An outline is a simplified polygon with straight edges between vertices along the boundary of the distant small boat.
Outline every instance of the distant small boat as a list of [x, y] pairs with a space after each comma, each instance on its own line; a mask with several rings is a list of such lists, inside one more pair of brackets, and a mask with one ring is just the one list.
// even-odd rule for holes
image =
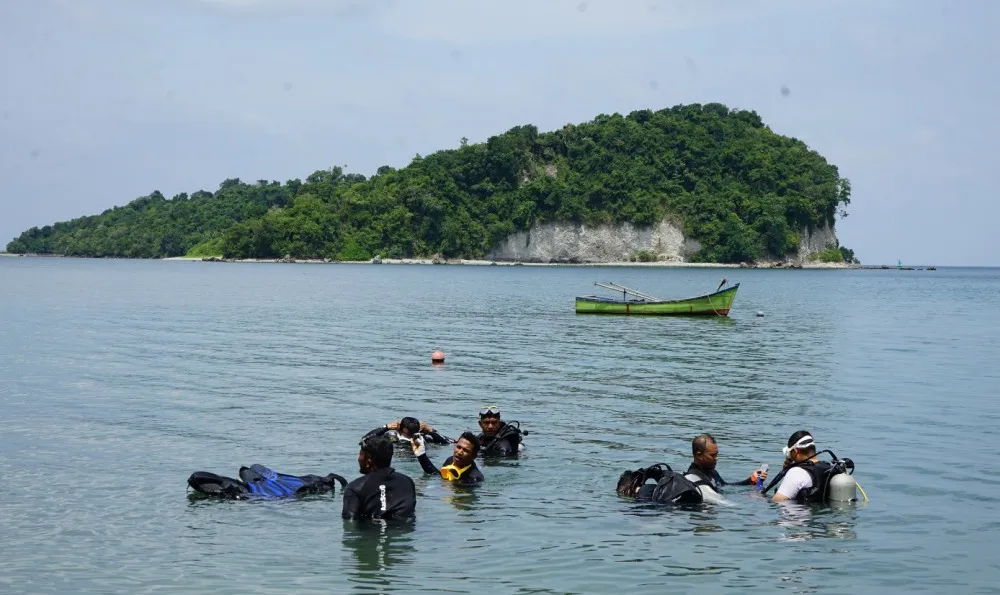
[[595, 281], [594, 285], [622, 293], [622, 298], [610, 298], [591, 295], [576, 297], [576, 314], [660, 315], [706, 315], [727, 316], [739, 287], [739, 283], [723, 289], [727, 282], [724, 278], [716, 292], [696, 297], [673, 300], [665, 300], [615, 283], [603, 284]]

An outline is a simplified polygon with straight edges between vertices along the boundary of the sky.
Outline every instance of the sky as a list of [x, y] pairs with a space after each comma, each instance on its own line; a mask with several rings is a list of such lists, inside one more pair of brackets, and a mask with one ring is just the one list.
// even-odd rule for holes
[[993, 176], [1000, 165], [1000, 3], [993, 0], [840, 0], [833, 2], [798, 0], [364, 0], [0, 0], [0, 248], [26, 229], [99, 212], [159, 189], [164, 195], [216, 189], [225, 178], [288, 180], [336, 165], [368, 176], [381, 165], [406, 166], [415, 155], [458, 146], [462, 137], [478, 143], [518, 125], [533, 124], [542, 132], [607, 114], [711, 102], [756, 111], [774, 132], [800, 139], [837, 166], [853, 187], [849, 216], [837, 222], [837, 237], [866, 263], [1000, 266], [1000, 202]]

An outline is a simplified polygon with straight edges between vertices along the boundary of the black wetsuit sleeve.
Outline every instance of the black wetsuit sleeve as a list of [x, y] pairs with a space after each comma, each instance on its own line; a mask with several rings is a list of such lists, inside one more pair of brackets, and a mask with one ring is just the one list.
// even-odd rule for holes
[[411, 516], [415, 513], [416, 503], [416, 495], [414, 483], [408, 476], [398, 476], [394, 483], [392, 493], [393, 497], [391, 506], [389, 508], [391, 517], [395, 519], [403, 519]]
[[376, 436], [380, 436], [384, 434], [389, 431], [388, 425], [383, 425], [368, 432], [362, 437], [362, 441]]
[[716, 478], [720, 486], [746, 486], [753, 485], [754, 482], [749, 478], [736, 482], [728, 482], [723, 479], [720, 475], [716, 474]]
[[451, 444], [450, 440], [442, 435], [437, 431], [425, 435], [429, 442], [436, 444]]
[[430, 461], [426, 453], [418, 456], [418, 461], [425, 473], [430, 474], [439, 474], [440, 472], [438, 468]]
[[720, 486], [734, 485], [738, 486], [745, 485], [753, 485], [753, 483], [749, 477], [741, 481], [727, 481], [722, 479], [722, 475], [717, 477]]
[[361, 501], [360, 496], [352, 486], [348, 486], [345, 490], [343, 496], [343, 500], [342, 519], [355, 520], [360, 517], [361, 509]]

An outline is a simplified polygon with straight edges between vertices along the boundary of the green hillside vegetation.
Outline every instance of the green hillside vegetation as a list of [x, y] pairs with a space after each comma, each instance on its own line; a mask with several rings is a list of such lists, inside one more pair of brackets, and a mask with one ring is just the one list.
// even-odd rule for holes
[[698, 239], [703, 247], [693, 260], [716, 262], [751, 261], [796, 251], [802, 228], [831, 224], [850, 202], [850, 185], [829, 162], [798, 140], [778, 135], [765, 126], [755, 111], [731, 110], [720, 104], [696, 105], [600, 116], [591, 121], [540, 134], [532, 125], [518, 126], [479, 145], [462, 141], [459, 148], [416, 157], [403, 169], [382, 166], [372, 178], [334, 168], [315, 172], [304, 181], [246, 183], [229, 178], [213, 193], [202, 191], [168, 200], [158, 192], [96, 215], [29, 230], [6, 246], [8, 252], [110, 257], [152, 258], [185, 255], [220, 255], [237, 258], [325, 258], [362, 261], [376, 254], [389, 258], [431, 256], [478, 258], [509, 234], [545, 221], [652, 224], [665, 218], [681, 223], [686, 236]]

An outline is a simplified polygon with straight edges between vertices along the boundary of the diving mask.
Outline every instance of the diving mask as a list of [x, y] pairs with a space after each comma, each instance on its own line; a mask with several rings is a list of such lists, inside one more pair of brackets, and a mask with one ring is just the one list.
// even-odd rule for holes
[[498, 407], [494, 405], [489, 405], [483, 407], [479, 412], [479, 417], [500, 417], [500, 411]]
[[448, 481], [453, 481], [458, 480], [461, 476], [471, 465], [465, 467], [460, 469], [453, 464], [449, 464], [442, 467], [440, 471], [442, 478]]
[[783, 447], [784, 458], [789, 459], [793, 450], [806, 448], [815, 445], [814, 438], [810, 435], [805, 435], [797, 441], [794, 445]]

